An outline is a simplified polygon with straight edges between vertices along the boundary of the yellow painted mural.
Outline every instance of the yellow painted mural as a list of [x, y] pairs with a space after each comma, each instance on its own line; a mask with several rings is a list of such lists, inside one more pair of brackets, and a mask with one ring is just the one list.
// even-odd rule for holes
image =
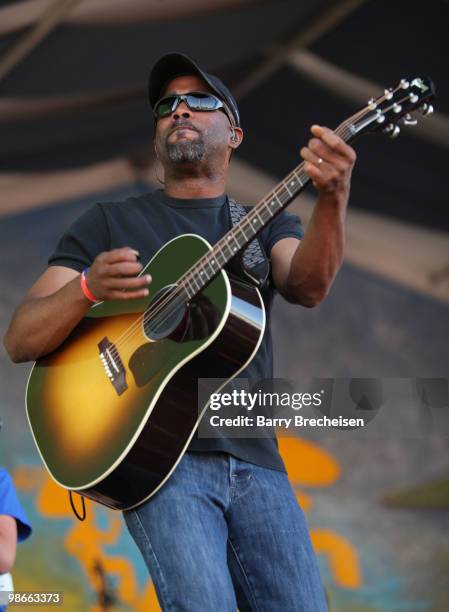
[[[315, 443], [298, 438], [279, 437], [279, 449], [286, 465], [290, 480], [296, 491], [298, 501], [305, 512], [309, 511], [313, 506], [313, 494], [308, 490], [314, 488], [329, 487], [337, 481], [341, 473], [341, 467], [336, 458]], [[359, 588], [362, 583], [362, 578], [358, 555], [354, 546], [345, 537], [330, 529], [320, 529], [312, 528], [310, 533], [315, 552], [326, 557], [332, 577], [338, 586], [353, 589]], [[307, 488], [307, 492], [302, 489]]]

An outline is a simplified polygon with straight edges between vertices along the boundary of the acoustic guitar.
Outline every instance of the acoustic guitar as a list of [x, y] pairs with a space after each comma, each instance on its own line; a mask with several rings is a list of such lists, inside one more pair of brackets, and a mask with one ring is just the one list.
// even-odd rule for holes
[[[137, 506], [155, 494], [171, 475], [184, 453], [208, 404], [199, 407], [198, 397], [208, 397], [222, 387], [207, 389], [208, 380], [217, 378], [231, 380], [249, 364], [261, 343], [265, 325], [265, 313], [261, 296], [254, 284], [229, 275], [223, 268], [245, 248], [300, 192], [309, 181], [302, 162], [213, 247], [198, 235], [182, 235], [168, 242], [157, 252], [141, 272], [153, 277], [149, 297], [130, 301], [107, 301], [94, 305], [58, 349], [38, 360], [32, 368], [26, 391], [27, 414], [34, 439], [45, 466], [58, 484], [114, 509], [127, 509]], [[418, 108], [425, 115], [432, 111], [433, 85], [429, 79], [405, 79], [339, 125], [335, 133], [348, 142], [360, 134], [382, 131], [395, 138], [401, 124], [417, 123], [410, 113]]]

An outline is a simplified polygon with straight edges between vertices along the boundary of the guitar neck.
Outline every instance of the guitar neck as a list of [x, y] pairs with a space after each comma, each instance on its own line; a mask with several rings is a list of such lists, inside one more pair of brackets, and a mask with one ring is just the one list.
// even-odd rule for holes
[[[291, 202], [304, 188], [310, 180], [304, 169], [303, 161], [264, 198], [254, 206], [242, 220], [222, 237], [207, 254], [202, 257], [180, 280], [189, 299], [195, 295], [223, 269], [229, 261], [239, 253], [284, 209], [288, 206]], [[351, 125], [342, 124], [335, 131], [343, 140], [348, 141], [355, 135]]]
[[[220, 239], [217, 244], [181, 277], [178, 284], [189, 300], [195, 295], [215, 277], [229, 261], [244, 249], [304, 188], [310, 180], [304, 169], [303, 161], [263, 199], [235, 226]], [[383, 95], [369, 101], [368, 105], [340, 124], [334, 133], [347, 142], [364, 133], [373, 133], [381, 131], [393, 138], [400, 132], [399, 122], [408, 125], [414, 125], [417, 121], [409, 113], [417, 109], [425, 116], [434, 111], [430, 103], [435, 93], [433, 82], [428, 78], [417, 77], [413, 79], [402, 79], [395, 88], [386, 89]]]

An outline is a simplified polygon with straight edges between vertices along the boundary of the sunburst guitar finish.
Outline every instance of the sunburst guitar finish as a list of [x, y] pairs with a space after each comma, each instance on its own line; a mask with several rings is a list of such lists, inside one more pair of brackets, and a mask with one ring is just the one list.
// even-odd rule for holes
[[[251, 285], [227, 275], [223, 270], [191, 300], [184, 299], [178, 288], [178, 280], [212, 247], [197, 235], [183, 235], [171, 241], [158, 251], [142, 272], [153, 277], [148, 298], [130, 301], [116, 300], [95, 305], [59, 348], [35, 363], [28, 382], [26, 400], [28, 418], [37, 447], [48, 470], [57, 483], [114, 509], [128, 509], [141, 503], [153, 495], [169, 477], [184, 453], [207, 406], [198, 405], [198, 379], [231, 379], [249, 363], [260, 344], [265, 324], [264, 306], [259, 292]], [[219, 390], [211, 384], [207, 394]]]

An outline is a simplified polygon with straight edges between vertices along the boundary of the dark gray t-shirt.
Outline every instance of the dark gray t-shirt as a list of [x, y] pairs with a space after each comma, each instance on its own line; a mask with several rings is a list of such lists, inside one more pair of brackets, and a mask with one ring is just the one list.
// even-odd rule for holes
[[[163, 245], [174, 237], [187, 233], [199, 234], [213, 245], [232, 227], [226, 195], [215, 198], [181, 199], [169, 197], [161, 189], [122, 202], [102, 203], [95, 204], [75, 222], [62, 237], [49, 260], [49, 265], [65, 266], [81, 272], [85, 267], [89, 266], [100, 252], [128, 246], [139, 251], [142, 263], [146, 264]], [[220, 451], [229, 453], [241, 459], [273, 469], [286, 470], [279, 454], [275, 437], [253, 438], [198, 438], [196, 433], [188, 448], [189, 451]], [[247, 377], [254, 381], [273, 378], [272, 342], [270, 328], [270, 310], [275, 291], [271, 278], [262, 291], [266, 312], [266, 329], [259, 349], [247, 368], [239, 374], [239, 378]], [[259, 236], [268, 259], [275, 242], [286, 237], [302, 238], [303, 232], [299, 218], [283, 211], [268, 226]]]

